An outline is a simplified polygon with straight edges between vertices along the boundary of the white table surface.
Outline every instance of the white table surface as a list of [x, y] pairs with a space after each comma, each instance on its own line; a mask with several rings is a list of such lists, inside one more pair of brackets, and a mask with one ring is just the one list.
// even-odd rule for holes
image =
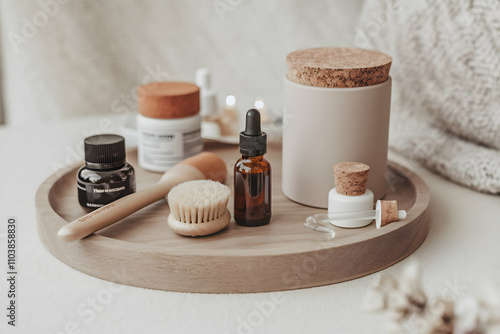
[[[157, 291], [113, 284], [78, 272], [55, 259], [44, 248], [37, 237], [34, 198], [38, 185], [54, 172], [53, 165], [71, 163], [79, 158], [72, 155], [89, 131], [99, 131], [99, 121], [103, 131], [119, 132], [117, 119], [111, 119], [108, 125], [102, 116], [33, 124], [21, 127], [0, 127], [1, 176], [0, 209], [1, 267], [5, 268], [6, 256], [5, 237], [7, 216], [17, 216], [19, 224], [18, 326], [14, 329], [6, 325], [5, 310], [1, 315], [1, 333], [42, 333], [196, 333], [386, 333], [386, 319], [383, 315], [367, 313], [361, 309], [361, 300], [374, 279], [373, 275], [343, 283], [322, 287], [275, 293], [237, 294], [197, 294]], [[397, 275], [410, 260], [420, 260], [424, 269], [424, 285], [431, 294], [441, 294], [453, 298], [478, 291], [492, 281], [500, 284], [500, 246], [498, 240], [500, 213], [500, 197], [475, 192], [450, 182], [418, 166], [414, 166], [415, 170], [427, 183], [431, 191], [430, 222], [429, 235], [421, 247], [407, 259], [383, 271], [386, 274]], [[258, 307], [273, 299], [280, 301], [276, 307], [263, 316]], [[0, 285], [1, 309], [6, 310], [6, 280], [2, 278]], [[90, 305], [93, 299], [112, 295], [111, 299], [93, 311]]]

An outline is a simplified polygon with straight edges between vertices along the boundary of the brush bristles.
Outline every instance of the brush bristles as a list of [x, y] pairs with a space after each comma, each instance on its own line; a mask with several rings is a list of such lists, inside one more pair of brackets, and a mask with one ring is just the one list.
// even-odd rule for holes
[[231, 192], [229, 187], [218, 182], [210, 180], [197, 180], [185, 182], [176, 186], [170, 191], [167, 197], [172, 217], [184, 223], [204, 223], [212, 221], [221, 217], [226, 211]]

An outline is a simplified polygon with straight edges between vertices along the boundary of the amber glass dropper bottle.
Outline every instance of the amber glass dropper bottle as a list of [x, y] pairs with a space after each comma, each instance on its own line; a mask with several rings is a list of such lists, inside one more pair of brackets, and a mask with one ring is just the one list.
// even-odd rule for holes
[[266, 153], [267, 147], [267, 134], [261, 131], [261, 122], [259, 110], [251, 109], [246, 113], [246, 120], [245, 131], [240, 133], [240, 152], [243, 156], [236, 163], [234, 169], [234, 219], [239, 225], [248, 226], [261, 226], [269, 223], [271, 219], [271, 164], [262, 156]]

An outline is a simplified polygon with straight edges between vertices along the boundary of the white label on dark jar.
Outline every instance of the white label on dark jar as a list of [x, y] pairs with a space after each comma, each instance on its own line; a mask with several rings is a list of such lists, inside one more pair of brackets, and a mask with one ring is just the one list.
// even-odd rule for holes
[[107, 184], [99, 184], [85, 183], [78, 181], [77, 183], [80, 205], [87, 208], [98, 208], [108, 204], [120, 198], [135, 192], [135, 183], [134, 178], [130, 178], [129, 180], [120, 182], [114, 182]]

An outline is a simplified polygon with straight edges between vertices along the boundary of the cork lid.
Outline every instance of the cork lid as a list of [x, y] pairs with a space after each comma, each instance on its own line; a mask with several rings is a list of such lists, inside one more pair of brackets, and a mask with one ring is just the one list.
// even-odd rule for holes
[[367, 184], [369, 171], [370, 167], [366, 164], [358, 162], [342, 162], [337, 164], [333, 166], [335, 181], [335, 185], [337, 193], [344, 195], [351, 196], [356, 196], [361, 195], [365, 193]]
[[406, 218], [406, 211], [398, 211], [398, 204], [396, 200], [378, 200], [376, 206], [376, 211], [378, 212], [376, 222], [376, 227], [379, 228], [396, 221]]
[[139, 113], [146, 117], [166, 119], [183, 118], [195, 115], [200, 111], [199, 87], [192, 83], [178, 82], [158, 82], [156, 83], [151, 83], [139, 86], [138, 91], [139, 109]]
[[340, 88], [351, 87], [360, 87], [374, 85], [384, 82], [388, 79], [392, 58], [382, 52], [353, 48], [313, 48], [300, 50], [288, 54], [286, 58], [288, 70], [288, 79], [294, 82], [301, 84], [318, 87]]

